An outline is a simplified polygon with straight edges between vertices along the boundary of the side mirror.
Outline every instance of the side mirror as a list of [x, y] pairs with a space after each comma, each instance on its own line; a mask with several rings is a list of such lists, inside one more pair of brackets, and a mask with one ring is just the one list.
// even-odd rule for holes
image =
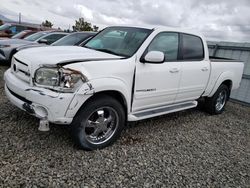
[[48, 44], [48, 41], [45, 39], [40, 39], [38, 42], [38, 43], [43, 44]]
[[144, 58], [144, 62], [153, 63], [163, 63], [165, 60], [165, 56], [163, 52], [157, 51], [151, 51], [147, 53]]

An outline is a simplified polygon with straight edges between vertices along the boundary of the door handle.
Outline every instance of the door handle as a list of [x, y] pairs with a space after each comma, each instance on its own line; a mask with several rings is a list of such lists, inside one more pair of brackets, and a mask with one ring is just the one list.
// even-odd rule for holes
[[172, 68], [174, 69], [170, 69], [169, 72], [172, 73], [178, 73], [179, 71], [179, 69], [177, 68]]
[[207, 67], [203, 67], [201, 70], [205, 72], [206, 71], [208, 71], [208, 68]]

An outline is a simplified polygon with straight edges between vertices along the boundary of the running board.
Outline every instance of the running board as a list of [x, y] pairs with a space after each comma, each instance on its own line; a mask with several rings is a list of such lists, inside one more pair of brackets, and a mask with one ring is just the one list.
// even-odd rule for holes
[[165, 106], [151, 109], [145, 110], [140, 111], [129, 114], [128, 115], [128, 121], [136, 121], [140, 120], [154, 117], [162, 115], [167, 114], [174, 112], [180, 111], [196, 107], [198, 103], [196, 102], [198, 101], [192, 101], [190, 102], [180, 103], [172, 105]]

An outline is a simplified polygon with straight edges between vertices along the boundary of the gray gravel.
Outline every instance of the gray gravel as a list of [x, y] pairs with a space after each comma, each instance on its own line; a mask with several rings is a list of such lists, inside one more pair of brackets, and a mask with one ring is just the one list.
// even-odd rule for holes
[[[1, 109], [0, 118], [0, 187], [118, 187], [233, 187], [250, 187], [250, 108], [229, 102], [225, 112], [218, 116], [211, 116], [196, 109], [176, 113], [128, 125], [121, 138], [112, 146], [99, 151], [89, 152], [78, 150], [71, 139], [67, 126], [53, 125], [50, 132], [45, 133], [37, 132], [38, 120], [16, 108], [7, 101], [3, 91], [3, 80], [0, 79], [0, 105]], [[7, 67], [0, 66], [0, 78]]]

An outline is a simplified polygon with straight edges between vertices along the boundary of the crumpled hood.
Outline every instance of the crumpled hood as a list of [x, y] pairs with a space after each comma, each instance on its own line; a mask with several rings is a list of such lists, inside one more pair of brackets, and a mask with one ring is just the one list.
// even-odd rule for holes
[[15, 58], [22, 62], [26, 64], [33, 70], [32, 72], [39, 67], [43, 65], [55, 65], [60, 64], [64, 65], [65, 64], [69, 64], [73, 62], [82, 62], [100, 60], [119, 59], [123, 57], [115, 55], [114, 55], [82, 47], [72, 46], [46, 46], [48, 47], [31, 48], [22, 50], [18, 52], [14, 55]]

